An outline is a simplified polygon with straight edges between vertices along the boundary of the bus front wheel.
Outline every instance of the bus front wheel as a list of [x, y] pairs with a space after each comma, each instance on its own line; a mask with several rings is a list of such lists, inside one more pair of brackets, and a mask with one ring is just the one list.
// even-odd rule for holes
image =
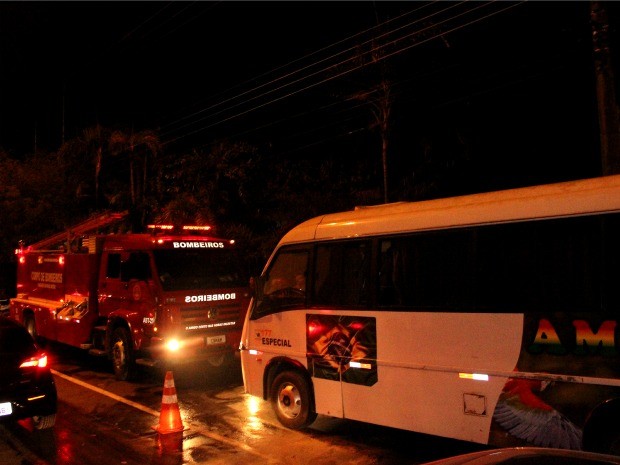
[[278, 420], [285, 426], [291, 429], [301, 429], [311, 424], [316, 419], [316, 414], [313, 410], [311, 391], [309, 384], [302, 374], [295, 371], [285, 371], [276, 376], [271, 386], [271, 401]]

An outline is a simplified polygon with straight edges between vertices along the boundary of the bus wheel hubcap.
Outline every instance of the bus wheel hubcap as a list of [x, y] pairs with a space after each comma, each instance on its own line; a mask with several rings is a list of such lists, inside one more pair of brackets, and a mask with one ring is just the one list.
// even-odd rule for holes
[[299, 392], [293, 385], [287, 384], [280, 390], [278, 405], [281, 412], [288, 417], [293, 418], [297, 416], [300, 412], [301, 408], [301, 401], [300, 397]]

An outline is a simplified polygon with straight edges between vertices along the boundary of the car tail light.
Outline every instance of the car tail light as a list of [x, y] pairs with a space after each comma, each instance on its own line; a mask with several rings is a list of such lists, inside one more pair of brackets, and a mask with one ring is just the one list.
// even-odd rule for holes
[[36, 367], [43, 368], [48, 365], [48, 358], [46, 354], [42, 353], [32, 357], [24, 361], [20, 366], [20, 368]]

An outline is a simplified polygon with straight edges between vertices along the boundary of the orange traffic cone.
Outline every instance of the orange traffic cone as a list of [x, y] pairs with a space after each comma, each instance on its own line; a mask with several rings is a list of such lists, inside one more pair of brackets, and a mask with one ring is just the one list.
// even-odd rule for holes
[[172, 372], [168, 371], [165, 377], [159, 424], [152, 428], [159, 433], [160, 446], [165, 449], [178, 449], [182, 447], [182, 434], [185, 429], [182, 422]]

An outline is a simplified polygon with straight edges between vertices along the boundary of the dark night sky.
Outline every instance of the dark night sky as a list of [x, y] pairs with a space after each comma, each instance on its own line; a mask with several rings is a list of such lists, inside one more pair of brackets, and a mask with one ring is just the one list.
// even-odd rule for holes
[[[210, 115], [215, 116], [169, 137], [183, 137], [188, 133], [228, 117], [249, 108], [241, 99], [208, 111], [212, 105], [252, 89], [262, 74], [261, 82], [269, 82], [289, 70], [271, 71], [373, 24], [375, 13], [371, 3], [336, 6], [327, 3], [195, 2], [0, 2], [2, 41], [1, 67], [2, 143], [5, 147], [31, 147], [36, 121], [41, 143], [53, 149], [59, 138], [63, 95], [65, 99], [65, 125], [67, 133], [97, 121], [105, 125], [133, 125], [138, 129], [160, 126], [164, 131]], [[259, 104], [281, 96], [278, 91], [266, 98], [252, 101]]]
[[17, 156], [32, 151], [35, 139], [40, 149], [56, 150], [61, 142], [63, 119], [66, 139], [99, 121], [103, 126], [159, 130], [163, 140], [174, 147], [207, 144], [217, 138], [242, 138], [287, 154], [356, 155], [378, 136], [368, 134], [369, 110], [347, 98], [370, 83], [370, 66], [350, 73], [352, 46], [371, 39], [370, 29], [380, 24], [382, 31], [392, 31], [382, 52], [391, 56], [383, 61], [393, 84], [393, 152], [402, 160], [430, 146], [450, 151], [450, 144], [461, 144], [461, 149], [475, 154], [486, 168], [480, 175], [496, 176], [498, 185], [516, 171], [524, 176], [536, 166], [561, 178], [597, 175], [598, 146], [588, 2], [310, 2], [144, 2], [0, 2], [0, 146]]

